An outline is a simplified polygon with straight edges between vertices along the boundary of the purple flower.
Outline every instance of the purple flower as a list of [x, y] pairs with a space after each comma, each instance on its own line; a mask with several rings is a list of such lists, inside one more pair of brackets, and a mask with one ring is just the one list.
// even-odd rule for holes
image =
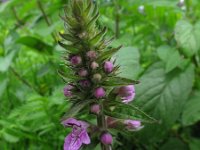
[[90, 52], [89, 50], [86, 54], [86, 55], [89, 59], [93, 60], [97, 58], [97, 53], [95, 51], [91, 50]]
[[106, 61], [104, 64], [104, 71], [107, 73], [111, 73], [113, 70], [114, 66], [112, 62], [110, 61]]
[[80, 79], [79, 84], [82, 86], [80, 87], [87, 88], [91, 86], [91, 82], [88, 80], [81, 80]]
[[127, 129], [131, 131], [137, 131], [141, 129], [142, 128], [144, 127], [141, 125], [141, 121], [135, 120], [125, 120], [124, 123], [125, 124]]
[[98, 88], [96, 88], [94, 92], [94, 96], [99, 99], [104, 97], [106, 93], [104, 89], [105, 88], [100, 87]]
[[130, 85], [126, 86], [123, 86], [118, 89], [118, 95], [120, 96], [124, 103], [128, 103], [132, 101], [134, 99], [135, 95], [135, 90], [134, 85]]
[[72, 91], [70, 90], [74, 89], [74, 86], [69, 84], [70, 85], [65, 86], [63, 90], [65, 96], [67, 97], [71, 97], [72, 95]]
[[90, 139], [87, 132], [87, 128], [89, 127], [89, 124], [83, 121], [79, 121], [73, 118], [69, 118], [69, 119], [63, 121], [62, 124], [67, 127], [72, 127], [73, 129], [71, 133], [65, 138], [64, 149], [65, 150], [79, 150], [83, 143], [84, 144], [90, 144]]
[[81, 77], [86, 77], [88, 75], [88, 71], [85, 69], [81, 69], [78, 71], [78, 75]]
[[104, 133], [100, 136], [102, 137], [100, 138], [102, 143], [106, 145], [108, 145], [112, 144], [112, 135], [109, 133]]
[[76, 55], [77, 56], [72, 56], [70, 59], [71, 64], [74, 66], [80, 65], [82, 62], [82, 58], [80, 56]]
[[100, 105], [98, 104], [93, 104], [90, 108], [90, 112], [94, 113], [95, 114], [99, 114], [101, 110]]

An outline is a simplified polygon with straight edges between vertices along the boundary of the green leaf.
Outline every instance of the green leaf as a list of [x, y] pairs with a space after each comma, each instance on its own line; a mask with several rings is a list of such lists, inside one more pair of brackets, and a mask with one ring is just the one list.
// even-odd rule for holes
[[70, 117], [74, 117], [77, 113], [87, 105], [92, 102], [90, 101], [92, 100], [88, 99], [86, 100], [78, 100], [80, 101], [76, 103], [71, 106], [70, 108], [63, 117], [62, 120], [64, 120]]
[[196, 53], [200, 48], [200, 22], [198, 22], [194, 25], [193, 25], [186, 20], [181, 20], [177, 22], [175, 29], [175, 38], [179, 45], [183, 48], [183, 52], [186, 56], [190, 57]]
[[79, 48], [74, 48], [76, 47], [72, 45], [68, 45], [63, 43], [59, 41], [58, 40], [58, 44], [65, 49], [70, 53], [71, 51], [71, 53], [76, 52], [80, 51], [77, 49]]
[[167, 45], [163, 45], [159, 47], [158, 46], [157, 52], [159, 57], [162, 61], [167, 62], [174, 50], [174, 49]]
[[103, 30], [96, 35], [90, 40], [90, 44], [92, 45], [96, 45], [99, 41], [103, 39], [107, 31], [107, 28], [105, 27], [104, 26]]
[[0, 57], [0, 72], [6, 72], [9, 68], [15, 55], [17, 51], [11, 51], [9, 54], [4, 57]]
[[[106, 115], [116, 118], [121, 119], [127, 119], [140, 120], [144, 122], [150, 123], [154, 123], [158, 121], [147, 114], [139, 108], [133, 105], [126, 104], [122, 102], [112, 100], [111, 102], [111, 100], [106, 102], [105, 103], [107, 109], [104, 109]], [[111, 109], [114, 107], [114, 110]]]
[[200, 140], [198, 139], [192, 139], [189, 143], [190, 150], [199, 150], [200, 148]]
[[30, 36], [24, 36], [26, 37], [22, 37], [17, 40], [17, 43], [19, 43], [31, 48], [37, 50], [39, 52], [46, 52], [51, 54], [53, 49], [53, 47], [49, 45], [37, 38]]
[[116, 53], [118, 53], [116, 52], [120, 50], [122, 46], [120, 46], [116, 48], [112, 48], [103, 52], [99, 58], [99, 59], [96, 60], [99, 61], [103, 61], [110, 58], [111, 57]]
[[19, 137], [13, 135], [6, 132], [3, 132], [2, 134], [5, 140], [11, 143], [15, 143], [19, 141]]
[[165, 63], [165, 69], [166, 73], [170, 72], [171, 71], [177, 67], [178, 67], [183, 70], [187, 67], [189, 60], [183, 57], [182, 58], [178, 51], [174, 48], [167, 45], [162, 45], [164, 46], [160, 46], [157, 50], [158, 55], [161, 60]]
[[183, 109], [185, 103], [192, 89], [194, 77], [194, 68], [192, 65], [188, 66], [185, 70], [182, 71], [178, 69], [166, 74], [163, 63], [159, 62], [151, 66], [144, 74], [140, 79], [140, 84], [136, 88], [136, 96], [135, 103], [144, 111], [151, 115], [160, 121], [161, 125], [149, 125], [144, 128], [141, 132], [140, 136], [141, 140], [146, 140], [150, 142], [156, 141], [163, 137], [168, 130], [172, 125], [178, 118]]
[[120, 72], [119, 76], [122, 77], [130, 79], [133, 79], [137, 77], [139, 73], [140, 69], [139, 58], [140, 60], [140, 55], [138, 49], [134, 47], [124, 47], [120, 49], [121, 50], [117, 52], [114, 56], [115, 59], [116, 57], [116, 64], [120, 66]]
[[170, 138], [164, 145], [159, 148], [159, 150], [189, 150], [187, 145], [178, 139], [176, 138]]
[[71, 42], [77, 42], [77, 40], [69, 34], [65, 34], [59, 33], [60, 36], [64, 39]]
[[166, 70], [165, 68], [166, 73], [170, 72], [171, 71], [179, 65], [181, 61], [181, 59], [180, 55], [178, 51], [173, 51], [173, 53], [172, 53], [170, 58], [169, 56], [169, 58], [166, 65]]
[[200, 92], [198, 91], [197, 91], [192, 95], [194, 96], [191, 96], [187, 103], [185, 105], [184, 110], [182, 114], [182, 122], [184, 126], [188, 126], [193, 124], [199, 121], [200, 119]]
[[104, 86], [115, 86], [113, 87], [118, 86], [123, 86], [133, 84], [138, 84], [139, 82], [139, 81], [128, 79], [120, 77], [113, 77], [109, 78], [109, 80], [104, 82], [103, 83]]

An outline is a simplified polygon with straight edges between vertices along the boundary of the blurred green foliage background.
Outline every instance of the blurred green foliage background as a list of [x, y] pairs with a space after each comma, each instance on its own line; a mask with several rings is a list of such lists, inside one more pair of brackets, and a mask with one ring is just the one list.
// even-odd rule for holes
[[[133, 79], [138, 79], [142, 82], [136, 88], [136, 100], [132, 102], [161, 122], [158, 124], [145, 124], [145, 128], [139, 132], [126, 135], [118, 133], [115, 139], [114, 150], [121, 150], [200, 150], [200, 144], [200, 43], [200, 0], [185, 0], [185, 2], [176, 0], [96, 0], [95, 3], [98, 3], [101, 15], [99, 22], [100, 25], [106, 25], [109, 30], [109, 36], [115, 35], [116, 39], [112, 46], [123, 45], [125, 46], [116, 56], [118, 59], [117, 63], [121, 65], [123, 72], [122, 76]], [[59, 16], [62, 12], [63, 7], [67, 4], [67, 0], [1, 0], [0, 5], [0, 150], [58, 150], [62, 149], [63, 141], [68, 131], [60, 125], [60, 119], [70, 105], [65, 99], [62, 92], [64, 84], [56, 72], [62, 65], [62, 48], [56, 43], [59, 39], [58, 32], [64, 32], [64, 26], [62, 21]]]

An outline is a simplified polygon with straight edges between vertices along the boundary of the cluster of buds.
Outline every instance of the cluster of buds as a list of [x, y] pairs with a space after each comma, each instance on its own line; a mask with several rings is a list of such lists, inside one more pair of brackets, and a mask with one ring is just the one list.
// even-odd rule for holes
[[[67, 14], [65, 11], [65, 17], [62, 17], [66, 26], [67, 33], [59, 35], [63, 38], [59, 43], [62, 47], [66, 49], [67, 56], [64, 56], [66, 65], [72, 72], [71, 77], [67, 80], [63, 78], [68, 84], [64, 87], [64, 94], [73, 104], [71, 109], [80, 112], [89, 106], [88, 113], [96, 115], [98, 124], [99, 138], [102, 144], [102, 149], [111, 149], [111, 145], [113, 140], [111, 133], [108, 132], [109, 122], [106, 118], [109, 117], [109, 112], [111, 106], [115, 101], [117, 105], [117, 99], [120, 99], [120, 104], [127, 105], [135, 98], [135, 91], [134, 84], [137, 82], [128, 80], [117, 77], [117, 72], [119, 68], [111, 59], [114, 53], [116, 53], [121, 47], [111, 49], [109, 45], [111, 40], [105, 40], [106, 28], [98, 30], [96, 26], [96, 22], [99, 16], [99, 13], [95, 4], [90, 0], [70, 0], [70, 3]], [[69, 110], [62, 123], [64, 126], [73, 128], [72, 132], [65, 138], [64, 150], [79, 150], [82, 144], [90, 144], [91, 140], [87, 131], [90, 125], [87, 121], [76, 120]], [[129, 130], [136, 130], [141, 128], [141, 122], [136, 120], [131, 120], [127, 118], [122, 123], [124, 127]], [[114, 122], [118, 122], [119, 119], [113, 117]], [[109, 99], [110, 95], [115, 98]]]

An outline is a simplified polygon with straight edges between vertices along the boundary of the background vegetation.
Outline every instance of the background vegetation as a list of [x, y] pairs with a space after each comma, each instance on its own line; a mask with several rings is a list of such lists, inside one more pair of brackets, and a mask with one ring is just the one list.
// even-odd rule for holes
[[[115, 139], [114, 150], [130, 150], [134, 149], [141, 150], [200, 150], [200, 144], [200, 47], [200, 2], [197, 0], [186, 0], [183, 5], [177, 0], [98, 0], [101, 15], [99, 23], [108, 27], [110, 36], [115, 35], [116, 39], [112, 46], [123, 44], [124, 48], [116, 55], [118, 59], [117, 63], [121, 65], [123, 72], [122, 76], [133, 79], [138, 79], [142, 82], [136, 87], [136, 98], [132, 104], [138, 106], [158, 120], [160, 124], [145, 124], [145, 128], [138, 132], [134, 132], [129, 135], [118, 133]], [[67, 0], [2, 0], [0, 4], [0, 150], [57, 150], [62, 149], [64, 138], [68, 131], [60, 125], [60, 119], [69, 106], [63, 95], [62, 90], [64, 84], [56, 72], [62, 65], [62, 48], [55, 42], [59, 39], [58, 32], [64, 32], [63, 22], [59, 17], [62, 9], [66, 4]]]

